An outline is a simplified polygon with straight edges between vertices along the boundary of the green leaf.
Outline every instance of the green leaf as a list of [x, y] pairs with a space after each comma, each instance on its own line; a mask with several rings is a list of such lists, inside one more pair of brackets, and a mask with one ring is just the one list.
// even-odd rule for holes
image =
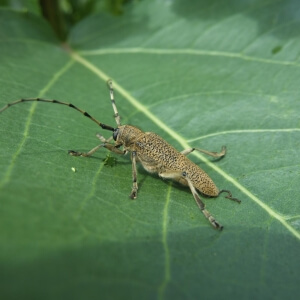
[[198, 209], [188, 188], [162, 180], [138, 167], [139, 196], [134, 202], [128, 198], [132, 186], [130, 156], [117, 157], [117, 165], [105, 167], [106, 150], [98, 151], [90, 158], [68, 156], [67, 150], [87, 151], [100, 143], [95, 134], [111, 135], [74, 110], [59, 105], [42, 103], [24, 103], [11, 107], [0, 114], [0, 299], [233, 299], [285, 299], [299, 296], [300, 188], [299, 184], [300, 132], [300, 62], [300, 18], [298, 1], [179, 1], [157, 1], [139, 1], [131, 5], [120, 18], [102, 14], [89, 17], [71, 29], [68, 45], [60, 45], [46, 22], [30, 13], [0, 10], [0, 107], [19, 98], [40, 97], [70, 102], [85, 110], [105, 124], [115, 126], [106, 80], [113, 78], [116, 102], [123, 124], [133, 124], [145, 131], [154, 131], [180, 150], [191, 146], [218, 152], [224, 144], [229, 150], [224, 160], [215, 160], [193, 152], [189, 157], [208, 173], [220, 189], [228, 189], [243, 202], [239, 205], [220, 196], [212, 199], [202, 197], [208, 209], [225, 228], [222, 232], [214, 230]]

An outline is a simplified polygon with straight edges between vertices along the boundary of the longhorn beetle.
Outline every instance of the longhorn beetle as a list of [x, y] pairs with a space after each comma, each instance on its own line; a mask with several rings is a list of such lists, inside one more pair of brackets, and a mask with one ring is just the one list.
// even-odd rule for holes
[[[225, 191], [227, 194], [226, 198], [241, 203], [239, 199], [233, 198], [231, 192], [227, 190], [219, 190], [209, 176], [199, 167], [187, 158], [187, 155], [196, 150], [203, 153], [216, 158], [224, 157], [226, 152], [226, 146], [222, 147], [221, 152], [212, 152], [196, 148], [190, 148], [180, 152], [155, 133], [149, 132], [144, 132], [135, 126], [129, 125], [121, 125], [120, 118], [114, 99], [114, 93], [111, 80], [107, 81], [110, 93], [110, 98], [114, 113], [114, 117], [117, 127], [113, 127], [102, 123], [97, 120], [88, 113], [72, 104], [55, 100], [51, 100], [36, 98], [21, 99], [8, 104], [1, 109], [0, 113], [12, 106], [24, 102], [35, 101], [60, 104], [73, 108], [92, 120], [104, 130], [112, 131], [112, 136], [106, 140], [101, 134], [96, 134], [102, 143], [85, 153], [71, 150], [68, 153], [73, 156], [81, 156], [88, 157], [95, 153], [99, 148], [103, 147], [117, 154], [124, 155], [131, 151], [132, 171], [132, 188], [130, 198], [136, 199], [138, 188], [136, 163], [140, 162], [145, 169], [151, 173], [157, 173], [162, 179], [171, 179], [189, 187], [198, 206], [204, 215], [209, 221], [213, 227], [222, 230], [223, 226], [206, 210], [205, 206], [198, 193], [197, 190], [202, 194], [212, 197], [216, 197]], [[114, 142], [110, 143], [113, 138]], [[119, 149], [123, 146], [123, 150]]]

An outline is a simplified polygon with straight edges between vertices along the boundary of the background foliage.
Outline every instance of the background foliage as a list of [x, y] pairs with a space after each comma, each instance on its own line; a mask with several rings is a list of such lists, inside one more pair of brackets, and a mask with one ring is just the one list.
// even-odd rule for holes
[[209, 173], [219, 187], [230, 189], [234, 195], [242, 200], [241, 206], [221, 197], [214, 199], [204, 199], [208, 209], [225, 227], [223, 232], [214, 231], [200, 213], [188, 189], [157, 178], [139, 168], [139, 197], [135, 202], [128, 199], [131, 187], [131, 163], [129, 157], [117, 157], [116, 164], [107, 165], [107, 151], [99, 151], [91, 158], [72, 157], [67, 155], [67, 149], [87, 151], [97, 144], [96, 133], [102, 131], [94, 124], [71, 109], [50, 104], [19, 104], [0, 114], [0, 299], [197, 299], [278, 299], [299, 297], [299, 271], [300, 207], [299, 203], [300, 111], [299, 93], [300, 5], [298, 0], [281, 1], [255, 0], [233, 1], [145, 1], [122, 4], [122, 15], [95, 8], [74, 23], [67, 21], [64, 43], [44, 18], [36, 1], [21, 2], [21, 7], [12, 7], [17, 1], [5, 1], [7, 6], [0, 9], [0, 106], [23, 97], [46, 97], [74, 103], [107, 124], [115, 124], [105, 80], [112, 78], [115, 85], [116, 100], [123, 122], [137, 125], [144, 130], [156, 132], [179, 149], [194, 146], [216, 151], [227, 144], [228, 155], [217, 162], [195, 153], [191, 158]]

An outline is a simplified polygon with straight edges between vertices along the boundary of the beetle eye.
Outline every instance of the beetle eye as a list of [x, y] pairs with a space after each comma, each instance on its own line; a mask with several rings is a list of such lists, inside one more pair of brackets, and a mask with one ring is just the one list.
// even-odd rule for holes
[[117, 139], [117, 137], [119, 133], [119, 129], [117, 127], [113, 132], [113, 138], [115, 142]]

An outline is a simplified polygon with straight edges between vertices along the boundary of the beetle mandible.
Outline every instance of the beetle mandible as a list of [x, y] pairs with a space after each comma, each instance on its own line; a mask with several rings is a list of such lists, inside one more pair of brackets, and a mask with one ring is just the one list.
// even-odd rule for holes
[[[226, 152], [226, 146], [222, 147], [221, 152], [212, 152], [197, 148], [190, 148], [180, 152], [155, 133], [151, 132], [144, 132], [135, 126], [129, 125], [121, 125], [120, 118], [115, 102], [112, 81], [108, 80], [108, 84], [111, 102], [114, 112], [114, 116], [117, 126], [116, 128], [102, 123], [97, 120], [88, 113], [72, 104], [56, 100], [51, 100], [39, 98], [34, 98], [22, 99], [9, 103], [0, 110], [0, 114], [10, 106], [24, 102], [35, 101], [60, 104], [70, 107], [78, 111], [99, 125], [102, 129], [112, 131], [113, 135], [108, 140], [98, 133], [97, 136], [101, 141], [101, 143], [86, 153], [71, 150], [67, 152], [73, 156], [83, 156], [88, 157], [95, 153], [99, 148], [103, 147], [117, 154], [124, 155], [130, 152], [132, 164], [132, 188], [130, 198], [135, 199], [137, 198], [138, 185], [137, 180], [137, 169], [136, 165], [139, 161], [147, 172], [156, 173], [163, 179], [171, 179], [189, 187], [192, 194], [198, 206], [211, 225], [217, 229], [222, 230], [223, 226], [209, 213], [199, 195], [197, 190], [202, 194], [211, 197], [218, 197], [221, 193], [226, 192], [227, 194], [226, 198], [241, 203], [239, 199], [233, 198], [231, 192], [227, 190], [219, 190], [210, 177], [198, 166], [187, 158], [187, 155], [191, 153], [195, 150], [216, 158], [221, 158], [225, 156]], [[110, 143], [113, 138], [114, 142]]]

